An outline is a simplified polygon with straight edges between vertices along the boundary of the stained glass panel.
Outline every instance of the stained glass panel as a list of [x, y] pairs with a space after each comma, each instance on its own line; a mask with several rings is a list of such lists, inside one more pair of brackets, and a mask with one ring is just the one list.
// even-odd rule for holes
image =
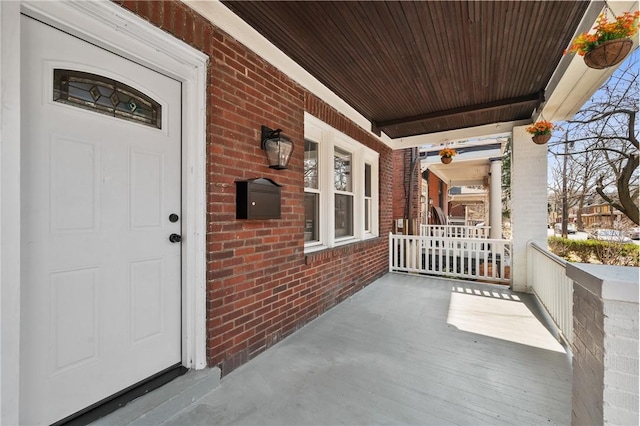
[[148, 125], [157, 128], [161, 128], [161, 105], [148, 96], [125, 84], [102, 76], [79, 71], [60, 69], [54, 69], [54, 87], [53, 100], [108, 115]]

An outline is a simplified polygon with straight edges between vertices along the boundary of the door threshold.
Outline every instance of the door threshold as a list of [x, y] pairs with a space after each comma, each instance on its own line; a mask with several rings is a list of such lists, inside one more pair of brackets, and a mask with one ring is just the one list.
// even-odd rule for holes
[[54, 423], [53, 426], [69, 425], [67, 426], [86, 425], [126, 405], [130, 402], [139, 397], [166, 384], [176, 378], [186, 373], [189, 369], [178, 363], [162, 371], [96, 403], [65, 418]]

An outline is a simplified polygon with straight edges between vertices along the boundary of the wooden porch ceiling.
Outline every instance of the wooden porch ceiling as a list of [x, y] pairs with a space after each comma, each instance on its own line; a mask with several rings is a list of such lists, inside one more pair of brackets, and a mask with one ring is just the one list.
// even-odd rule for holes
[[225, 5], [370, 121], [375, 132], [384, 132], [392, 139], [503, 122], [529, 119], [545, 98], [545, 89], [588, 7], [589, 1], [517, 1], [222, 1]]

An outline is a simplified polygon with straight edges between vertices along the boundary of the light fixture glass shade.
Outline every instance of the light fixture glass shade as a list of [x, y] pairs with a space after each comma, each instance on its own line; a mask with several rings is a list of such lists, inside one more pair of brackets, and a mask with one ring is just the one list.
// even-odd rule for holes
[[265, 139], [263, 142], [263, 147], [266, 153], [270, 168], [278, 169], [279, 170], [286, 169], [293, 150], [293, 143], [289, 140], [280, 136], [280, 137], [269, 139]]

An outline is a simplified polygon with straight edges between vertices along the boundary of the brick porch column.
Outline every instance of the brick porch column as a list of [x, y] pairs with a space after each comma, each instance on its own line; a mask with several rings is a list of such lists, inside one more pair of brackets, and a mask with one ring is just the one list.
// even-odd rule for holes
[[502, 158], [500, 157], [490, 159], [490, 171], [491, 175], [490, 180], [490, 197], [489, 208], [490, 212], [489, 223], [491, 227], [490, 232], [490, 239], [502, 239]]
[[547, 145], [537, 145], [532, 142], [530, 134], [525, 131], [526, 126], [513, 127], [513, 142], [511, 172], [512, 220], [512, 282], [513, 290], [523, 292], [529, 292], [531, 283], [527, 283], [527, 242], [534, 241], [546, 248], [547, 230]]

